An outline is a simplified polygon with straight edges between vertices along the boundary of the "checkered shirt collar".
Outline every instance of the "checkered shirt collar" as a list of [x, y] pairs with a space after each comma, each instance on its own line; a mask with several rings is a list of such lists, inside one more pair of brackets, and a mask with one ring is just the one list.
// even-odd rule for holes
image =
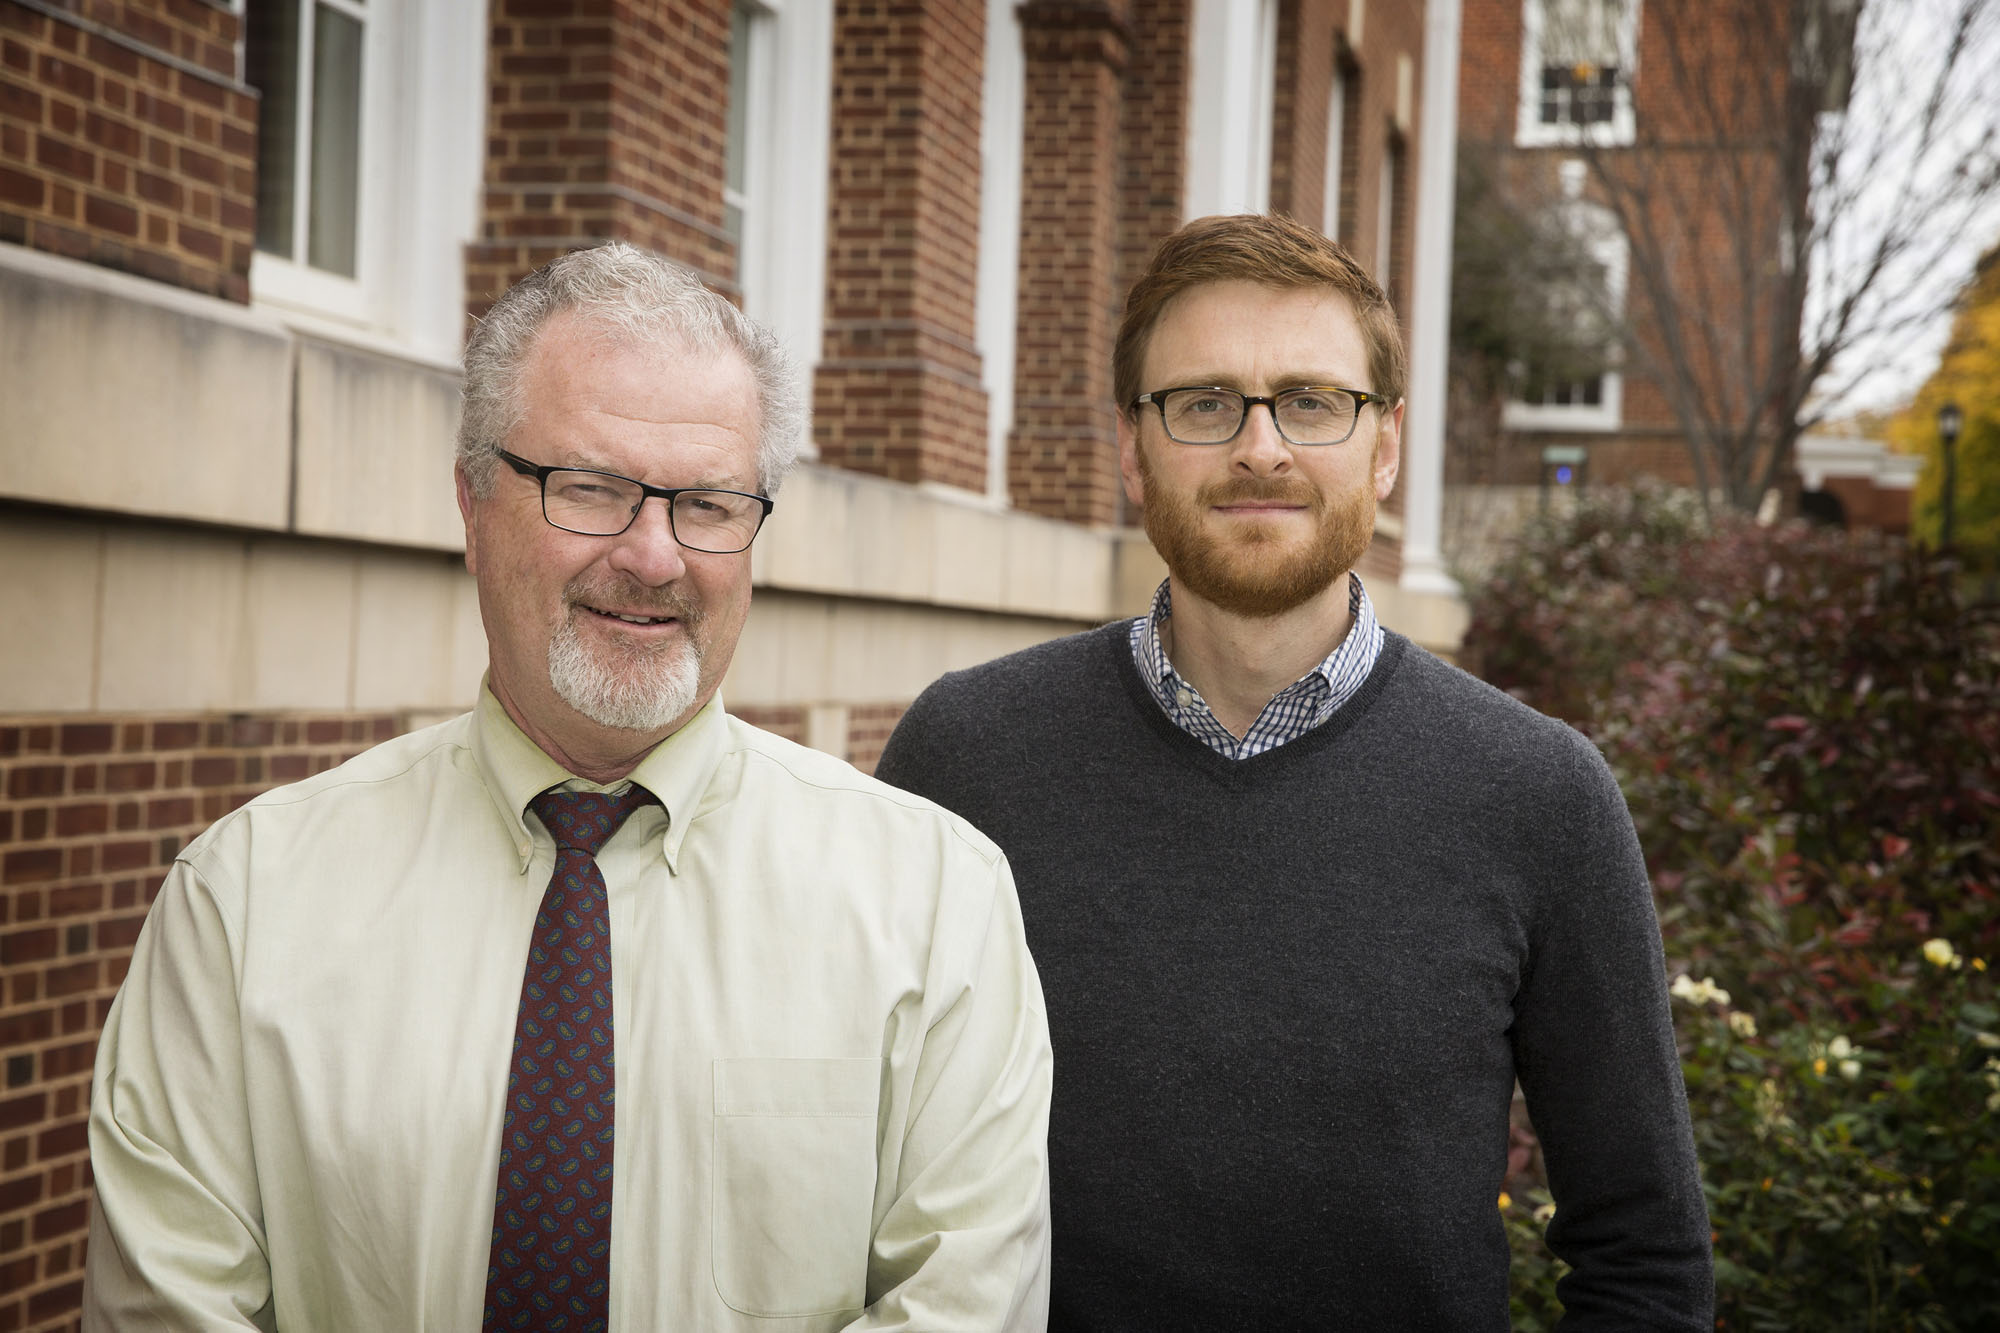
[[1171, 617], [1170, 581], [1163, 581], [1155, 593], [1150, 614], [1132, 621], [1130, 642], [1135, 664], [1157, 703], [1177, 726], [1226, 758], [1247, 759], [1299, 738], [1328, 719], [1362, 687], [1381, 652], [1384, 634], [1359, 575], [1349, 573], [1351, 629], [1338, 646], [1308, 674], [1275, 695], [1240, 742], [1216, 718], [1197, 690], [1176, 672], [1163, 647], [1159, 627]]

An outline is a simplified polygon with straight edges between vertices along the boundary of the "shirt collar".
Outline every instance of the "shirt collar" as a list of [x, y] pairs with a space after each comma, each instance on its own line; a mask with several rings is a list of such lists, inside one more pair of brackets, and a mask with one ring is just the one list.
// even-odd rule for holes
[[[1141, 663], [1147, 667], [1147, 682], [1165, 707], [1179, 681], [1179, 677], [1164, 649], [1159, 627], [1171, 617], [1171, 579], [1163, 579], [1153, 597], [1150, 610], [1136, 630]], [[1358, 574], [1349, 571], [1349, 608], [1352, 621], [1349, 632], [1313, 670], [1332, 688], [1339, 689], [1338, 666], [1350, 644], [1369, 644], [1380, 634], [1372, 603]]]
[[523, 816], [531, 800], [556, 785], [584, 791], [612, 791], [635, 781], [658, 798], [667, 815], [661, 850], [670, 870], [677, 870], [680, 850], [696, 812], [716, 770], [725, 747], [727, 723], [719, 691], [686, 724], [655, 746], [626, 778], [611, 784], [595, 784], [568, 772], [521, 731], [484, 681], [474, 716], [473, 749], [476, 762], [525, 873], [533, 857], [535, 837]]

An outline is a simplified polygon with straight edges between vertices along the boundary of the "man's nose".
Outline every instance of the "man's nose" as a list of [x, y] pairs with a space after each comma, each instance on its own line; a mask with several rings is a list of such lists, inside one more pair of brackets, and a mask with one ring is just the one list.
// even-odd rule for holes
[[1257, 476], [1276, 475], [1288, 470], [1292, 463], [1290, 447], [1276, 429], [1275, 404], [1267, 403], [1246, 404], [1246, 417], [1236, 437], [1231, 443], [1231, 466]]
[[648, 586], [661, 586], [680, 578], [686, 571], [685, 550], [674, 536], [667, 499], [647, 496], [626, 532], [614, 538], [609, 564]]

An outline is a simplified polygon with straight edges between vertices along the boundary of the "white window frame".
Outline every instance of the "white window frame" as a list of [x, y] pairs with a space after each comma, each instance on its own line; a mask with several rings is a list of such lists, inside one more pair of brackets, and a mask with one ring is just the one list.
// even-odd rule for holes
[[1184, 213], [1186, 219], [1217, 214], [1265, 211], [1269, 207], [1278, 17], [1278, 0], [1195, 0], [1191, 30]]
[[[369, 0], [363, 5], [327, 0], [348, 13], [365, 9], [355, 277], [346, 278], [259, 250], [253, 254], [250, 277], [252, 301], [304, 330], [453, 366], [460, 359], [465, 309], [464, 248], [477, 237], [485, 138], [487, 37], [484, 15], [478, 6], [423, 3], [419, 0]], [[310, 103], [301, 99], [301, 133], [309, 131]]]
[[1394, 200], [1397, 155], [1391, 143], [1385, 137], [1381, 157], [1377, 219], [1375, 279], [1385, 292], [1391, 290], [1395, 219]]
[[[1570, 198], [1561, 204], [1563, 225], [1583, 243], [1604, 271], [1607, 311], [1616, 325], [1625, 311], [1630, 245], [1612, 210], [1580, 198]], [[1622, 426], [1622, 375], [1614, 364], [1602, 372], [1599, 404], [1552, 404], [1509, 401], [1502, 406], [1502, 425], [1506, 429], [1577, 432], [1611, 432]]]
[[[744, 312], [774, 331], [807, 377], [822, 358], [826, 224], [830, 159], [833, 40], [833, 0], [751, 0], [747, 7], [757, 11], [750, 26], [749, 100], [745, 110], [745, 189], [740, 195], [725, 190], [725, 200], [743, 210], [738, 272]], [[809, 430], [802, 447], [809, 457], [814, 453]]]
[[999, 508], [1010, 504], [1007, 449], [1013, 426], [1018, 293], [1018, 273], [1025, 124], [1025, 56], [1017, 6], [996, 0], [988, 4], [982, 104], [980, 236], [975, 325], [988, 411], [987, 498]]
[[1327, 144], [1323, 196], [1323, 215], [1322, 232], [1336, 241], [1345, 241], [1339, 230], [1343, 161], [1344, 107], [1347, 85], [1347, 72], [1337, 60], [1330, 81], [1327, 122]]
[[1620, 75], [1612, 115], [1607, 121], [1581, 125], [1572, 123], [1544, 124], [1540, 120], [1543, 35], [1547, 25], [1545, 0], [1522, 0], [1522, 34], [1518, 97], [1516, 144], [1522, 147], [1572, 146], [1585, 144], [1603, 147], [1630, 146], [1637, 138], [1633, 90], [1636, 85], [1640, 0], [1605, 0], [1620, 5], [1617, 38]]

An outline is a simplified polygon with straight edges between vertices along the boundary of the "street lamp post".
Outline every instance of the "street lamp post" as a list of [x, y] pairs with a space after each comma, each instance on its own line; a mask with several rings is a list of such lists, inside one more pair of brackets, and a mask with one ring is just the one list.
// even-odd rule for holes
[[1943, 472], [1941, 506], [1941, 545], [1948, 550], [1953, 544], [1955, 488], [1955, 446], [1961, 432], [1963, 421], [1962, 413], [1956, 402], [1946, 402], [1939, 410], [1937, 420], [1939, 433], [1943, 446]]

